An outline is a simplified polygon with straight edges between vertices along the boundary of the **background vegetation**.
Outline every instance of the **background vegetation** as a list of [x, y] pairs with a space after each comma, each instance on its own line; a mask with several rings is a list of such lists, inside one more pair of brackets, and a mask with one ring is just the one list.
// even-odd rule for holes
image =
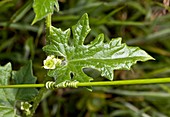
[[[166, 77], [170, 76], [170, 31], [170, 13], [169, 15], [170, 8], [165, 5], [163, 1], [157, 0], [89, 0], [59, 0], [60, 12], [53, 14], [52, 21], [54, 26], [62, 28], [63, 30], [68, 28], [75, 24], [82, 14], [87, 13], [89, 14], [91, 31], [85, 42], [86, 45], [100, 33], [105, 33], [105, 41], [109, 41], [109, 39], [116, 37], [122, 37], [124, 42], [128, 44], [128, 45], [137, 46], [145, 50], [157, 60], [151, 61], [134, 65], [131, 71], [115, 71], [115, 80], [121, 80], [145, 78], [149, 78]], [[109, 116], [116, 117], [166, 117], [170, 116], [170, 84], [158, 84], [156, 85], [137, 85], [129, 86], [107, 87], [93, 87], [93, 92], [90, 92], [83, 88], [73, 89], [60, 89], [53, 91], [48, 91], [44, 96], [36, 112], [35, 117], [42, 116], [47, 117], [60, 116], [65, 117], [69, 116], [86, 117], [105, 117]], [[41, 50], [45, 43], [45, 32], [44, 21], [40, 21], [32, 26], [31, 23], [35, 15], [32, 8], [33, 0], [23, 1], [25, 0], [2, 0], [0, 3], [0, 62], [1, 66], [8, 62], [12, 62], [13, 68], [17, 70], [26, 62], [31, 59], [33, 60], [34, 74], [38, 79], [37, 83], [42, 83], [46, 78], [46, 72], [42, 67], [42, 62], [46, 57], [45, 53]], [[95, 71], [89, 74], [96, 75]], [[99, 78], [95, 78], [95, 80], [102, 80]]]

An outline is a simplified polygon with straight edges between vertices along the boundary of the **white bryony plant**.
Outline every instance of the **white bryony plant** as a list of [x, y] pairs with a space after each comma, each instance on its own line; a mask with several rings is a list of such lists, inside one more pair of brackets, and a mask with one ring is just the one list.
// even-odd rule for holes
[[58, 66], [61, 65], [62, 61], [61, 59], [55, 58], [55, 56], [54, 55], [51, 55], [47, 56], [47, 57], [43, 62], [44, 66], [42, 67], [45, 69], [55, 69], [57, 65]]

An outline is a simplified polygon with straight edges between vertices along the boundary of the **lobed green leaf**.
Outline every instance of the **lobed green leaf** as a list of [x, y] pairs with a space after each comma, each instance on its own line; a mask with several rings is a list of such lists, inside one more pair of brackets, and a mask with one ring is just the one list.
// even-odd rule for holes
[[114, 77], [113, 72], [114, 70], [125, 69], [129, 70], [131, 66], [137, 62], [138, 61], [144, 61], [154, 59], [144, 51], [137, 47], [130, 47], [123, 43], [123, 45], [121, 42], [122, 38], [117, 38], [113, 39], [108, 43], [104, 43], [104, 36], [103, 34], [99, 34], [90, 44], [86, 45], [83, 44], [86, 37], [90, 31], [88, 16], [87, 14], [84, 14], [77, 24], [72, 27], [73, 41], [72, 39], [70, 43], [70, 29], [63, 31], [54, 27], [51, 27], [51, 32], [47, 39], [48, 43], [47, 44], [43, 49], [48, 55], [62, 56], [64, 58], [63, 63], [62, 65], [53, 70], [49, 70], [48, 75], [55, 78], [57, 83], [62, 82], [66, 80], [76, 80], [80, 82], [88, 82], [94, 79], [86, 75], [83, 71], [84, 68], [89, 68], [96, 69], [101, 72], [101, 76], [103, 76], [112, 81]]
[[58, 0], [34, 0], [33, 8], [35, 13], [36, 14], [34, 19], [32, 23], [33, 24], [47, 16], [47, 15], [51, 13], [52, 14], [54, 10], [54, 6], [56, 6], [58, 12], [59, 10]]
[[[33, 77], [32, 68], [32, 63], [30, 60], [30, 62], [25, 65], [26, 66], [21, 67], [19, 71], [13, 72], [12, 79], [13, 79], [15, 84], [34, 84], [36, 83], [36, 79], [37, 79], [34, 75]], [[32, 99], [38, 94], [38, 90], [35, 88], [20, 88], [15, 90], [17, 90], [17, 92], [16, 99], [18, 100], [27, 101]]]
[[[3, 88], [5, 89], [0, 89], [0, 116], [3, 117], [14, 117], [18, 116], [16, 113], [17, 110], [16, 110], [15, 106], [17, 101], [29, 101], [31, 100], [37, 95], [38, 91], [38, 90], [34, 88], [25, 89], [19, 88], [21, 89], [7, 88]], [[9, 63], [4, 66], [0, 66], [0, 77], [1, 75], [0, 81], [0, 85], [9, 85], [12, 76], [14, 84], [23, 84], [25, 83], [30, 84], [35, 83], [36, 79], [33, 75], [32, 72], [32, 65], [31, 60], [28, 64], [23, 67], [18, 71], [12, 71], [12, 68], [11, 63]]]
[[[4, 117], [8, 116], [11, 117], [9, 116], [13, 117], [16, 116], [16, 109], [14, 107], [15, 103], [15, 99], [16, 91], [13, 89], [0, 89], [0, 116]], [[8, 85], [12, 74], [12, 68], [11, 63], [9, 63], [4, 66], [0, 66], [0, 77], [1, 75], [0, 81], [0, 85]]]

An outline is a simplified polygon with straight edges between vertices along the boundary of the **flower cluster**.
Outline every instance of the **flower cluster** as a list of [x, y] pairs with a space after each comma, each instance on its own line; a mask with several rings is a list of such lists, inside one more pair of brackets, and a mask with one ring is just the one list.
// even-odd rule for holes
[[49, 55], [51, 56], [47, 56], [47, 58], [43, 61], [44, 67], [43, 65], [44, 69], [55, 69], [57, 65], [58, 66], [61, 65], [62, 61], [61, 59], [55, 58], [55, 56], [53, 55]]

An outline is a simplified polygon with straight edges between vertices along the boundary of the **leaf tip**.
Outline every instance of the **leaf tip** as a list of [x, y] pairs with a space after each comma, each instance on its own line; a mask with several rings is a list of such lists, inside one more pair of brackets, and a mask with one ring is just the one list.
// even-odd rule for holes
[[80, 20], [84, 20], [88, 22], [89, 22], [88, 14], [86, 13], [84, 13]]
[[86, 13], [84, 13], [82, 17], [88, 17], [88, 14]]
[[34, 19], [31, 24], [32, 25], [33, 25], [37, 22], [36, 19]]
[[157, 60], [151, 56], [149, 55], [150, 56], [149, 59], [150, 60]]

